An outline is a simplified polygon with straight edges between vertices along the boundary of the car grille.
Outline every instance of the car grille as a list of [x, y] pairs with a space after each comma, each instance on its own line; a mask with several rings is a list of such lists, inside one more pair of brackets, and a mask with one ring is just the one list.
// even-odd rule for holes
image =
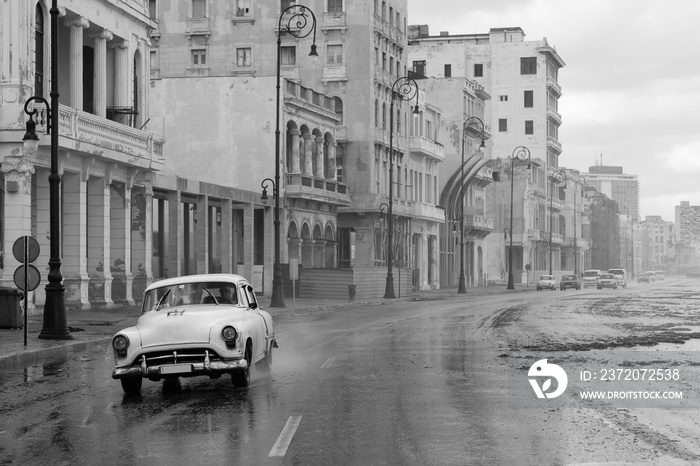
[[[216, 352], [206, 348], [190, 348], [186, 349], [167, 351], [155, 351], [142, 354], [146, 359], [146, 366], [154, 366], [170, 364], [187, 363], [203, 363], [208, 352], [209, 360], [220, 360], [221, 358]], [[142, 364], [142, 358], [141, 356], [136, 359], [132, 365], [139, 366]]]

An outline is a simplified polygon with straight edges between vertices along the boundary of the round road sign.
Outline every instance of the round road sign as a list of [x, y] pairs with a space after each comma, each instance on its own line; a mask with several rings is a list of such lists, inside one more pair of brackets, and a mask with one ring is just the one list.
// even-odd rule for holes
[[27, 242], [28, 254], [27, 261], [31, 262], [35, 261], [38, 257], [40, 252], [40, 248], [39, 244], [36, 239], [30, 236], [24, 236], [18, 238], [14, 243], [12, 249], [14, 258], [20, 263], [24, 263], [25, 259], [24, 255], [25, 247], [25, 239]]
[[[41, 280], [40, 271], [33, 265], [28, 263], [28, 268], [27, 283], [28, 291], [32, 291], [37, 288]], [[27, 292], [24, 290], [25, 282], [25, 266], [21, 265], [15, 270], [14, 275], [14, 282], [17, 287], [21, 290]]]

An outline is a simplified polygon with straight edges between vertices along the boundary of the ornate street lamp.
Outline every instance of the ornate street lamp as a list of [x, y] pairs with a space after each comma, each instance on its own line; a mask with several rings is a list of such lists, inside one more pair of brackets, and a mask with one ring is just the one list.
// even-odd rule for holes
[[389, 191], [388, 214], [388, 222], [387, 273], [384, 299], [395, 299], [392, 265], [393, 267], [393, 231], [394, 227], [393, 220], [393, 130], [394, 108], [394, 101], [397, 99], [404, 101], [409, 101], [416, 96], [416, 105], [413, 112], [415, 114], [419, 113], [418, 100], [418, 93], [419, 89], [416, 82], [412, 78], [404, 77], [399, 77], [393, 84], [391, 90], [390, 109], [389, 146]]
[[552, 248], [553, 226], [553, 214], [554, 180], [557, 180], [557, 185], [563, 182], [565, 183], [567, 178], [565, 172], [561, 170], [555, 170], [550, 177], [550, 184], [551, 188], [550, 197], [550, 217], [549, 258], [549, 275], [553, 275], [552, 256], [553, 251]]
[[464, 262], [464, 195], [463, 191], [465, 182], [464, 177], [464, 171], [465, 141], [467, 136], [474, 138], [481, 138], [481, 142], [479, 149], [482, 153], [485, 148], [484, 123], [479, 117], [469, 117], [464, 121], [463, 128], [461, 151], [460, 180], [460, 201], [459, 205], [460, 211], [460, 272], [458, 288], [458, 294], [467, 294], [466, 285], [466, 280]]
[[[272, 182], [275, 195], [274, 218], [274, 235], [275, 249], [273, 283], [270, 305], [273, 308], [285, 308], [282, 271], [281, 267], [280, 228], [280, 114], [281, 48], [281, 37], [288, 34], [296, 38], [305, 38], [313, 32], [313, 39], [309, 56], [318, 56], [315, 43], [316, 29], [316, 18], [312, 10], [307, 7], [295, 4], [290, 6], [281, 12], [278, 22], [276, 83], [276, 119], [275, 142], [275, 174], [274, 183], [269, 178], [265, 180]], [[286, 24], [282, 24], [286, 17]], [[263, 193], [264, 197], [266, 193], [264, 189]]]
[[511, 171], [510, 175], [511, 181], [510, 204], [510, 227], [508, 230], [510, 234], [510, 243], [508, 257], [508, 284], [507, 289], [514, 290], [514, 280], [512, 266], [513, 244], [513, 237], [512, 233], [513, 229], [513, 211], [514, 197], [513, 193], [514, 187], [514, 162], [516, 159], [522, 162], [527, 161], [527, 168], [531, 169], [531, 155], [529, 149], [524, 146], [518, 146], [513, 151], [511, 159]]
[[73, 339], [67, 326], [65, 308], [65, 289], [62, 282], [60, 251], [60, 186], [61, 178], [58, 172], [59, 123], [58, 112], [59, 105], [58, 78], [58, 22], [59, 10], [57, 6], [57, 0], [53, 0], [50, 11], [51, 19], [51, 76], [50, 105], [42, 96], [34, 96], [29, 98], [24, 105], [24, 112], [29, 115], [29, 119], [26, 123], [26, 133], [23, 138], [24, 150], [28, 153], [35, 153], [38, 148], [39, 142], [33, 117], [38, 111], [32, 107], [29, 111], [29, 103], [40, 100], [46, 107], [48, 120], [46, 127], [46, 133], [51, 135], [51, 165], [49, 177], [50, 213], [50, 249], [48, 283], [45, 288], [45, 302], [43, 316], [43, 326], [38, 338], [42, 339], [65, 340]]

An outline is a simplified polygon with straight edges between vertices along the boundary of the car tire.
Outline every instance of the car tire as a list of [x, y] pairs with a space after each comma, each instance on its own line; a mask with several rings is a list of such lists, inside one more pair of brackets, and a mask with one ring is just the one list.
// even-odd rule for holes
[[597, 289], [600, 290], [603, 288], [600, 286], [598, 286]]
[[252, 358], [251, 354], [252, 354], [251, 344], [249, 341], [246, 346], [245, 354], [245, 358], [248, 364], [245, 370], [240, 370], [233, 373], [231, 375], [233, 386], [239, 388], [244, 388], [249, 386], [250, 382], [250, 366]]
[[124, 392], [129, 395], [134, 395], [139, 394], [141, 389], [143, 380], [140, 376], [136, 378], [121, 378], [120, 381]]

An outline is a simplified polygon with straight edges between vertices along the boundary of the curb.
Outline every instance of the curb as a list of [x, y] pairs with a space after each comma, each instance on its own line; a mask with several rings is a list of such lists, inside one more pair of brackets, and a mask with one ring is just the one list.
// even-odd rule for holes
[[112, 336], [107, 337], [102, 337], [80, 341], [74, 341], [68, 340], [64, 343], [58, 344], [54, 346], [16, 352], [0, 356], [0, 368], [7, 366], [12, 366], [27, 367], [37, 363], [44, 362], [48, 359], [63, 357], [70, 357], [75, 352], [81, 352], [111, 342]]

